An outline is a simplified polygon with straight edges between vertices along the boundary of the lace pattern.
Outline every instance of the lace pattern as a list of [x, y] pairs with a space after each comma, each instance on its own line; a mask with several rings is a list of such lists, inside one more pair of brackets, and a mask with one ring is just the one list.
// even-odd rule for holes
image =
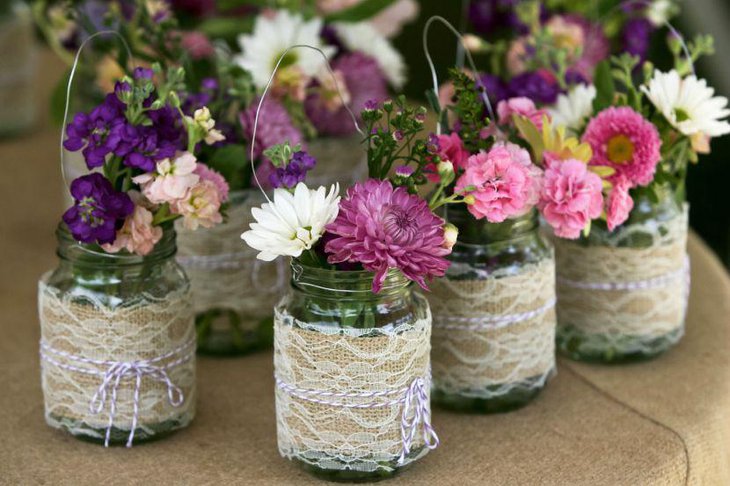
[[[134, 435], [148, 437], [156, 434], [163, 428], [167, 431], [186, 426], [193, 418], [195, 411], [195, 333], [188, 291], [173, 293], [162, 300], [143, 294], [117, 308], [111, 308], [92, 297], [65, 294], [45, 283], [45, 277], [39, 283], [38, 301], [41, 327], [42, 386], [44, 395], [46, 421], [52, 427], [65, 429], [75, 435], [86, 435], [96, 439], [104, 439], [106, 428], [130, 432], [129, 446]], [[132, 368], [120, 370], [121, 365]]]
[[[389, 471], [418, 459], [433, 447], [428, 420], [430, 405], [428, 401], [429, 361], [431, 323], [430, 314], [427, 319], [384, 328], [357, 329], [314, 326], [297, 320], [280, 308], [275, 312], [275, 356], [277, 429], [279, 450], [282, 456], [329, 470]], [[408, 444], [404, 444], [403, 420], [417, 422], [415, 404], [409, 401], [408, 394], [416, 383], [424, 400], [419, 402], [426, 415], [422, 433], [412, 433]]]
[[[651, 340], [670, 335], [676, 342], [682, 337], [689, 287], [689, 271], [686, 250], [688, 211], [687, 206], [681, 215], [665, 222], [650, 221], [625, 227], [619, 234], [607, 236], [603, 245], [582, 246], [574, 242], [556, 239], [558, 286], [558, 310], [559, 331], [563, 340], [579, 337], [583, 340], [581, 350], [587, 352], [600, 352], [608, 347], [622, 353], [650, 353]], [[638, 235], [651, 237], [651, 245], [640, 248], [618, 246]]]
[[519, 273], [511, 275], [497, 272], [484, 279], [461, 280], [447, 277], [433, 282], [429, 299], [434, 317], [432, 363], [435, 389], [451, 394], [484, 399], [498, 398], [518, 388], [536, 389], [542, 387], [555, 370], [555, 311], [554, 258], [547, 258], [539, 263], [524, 266]]

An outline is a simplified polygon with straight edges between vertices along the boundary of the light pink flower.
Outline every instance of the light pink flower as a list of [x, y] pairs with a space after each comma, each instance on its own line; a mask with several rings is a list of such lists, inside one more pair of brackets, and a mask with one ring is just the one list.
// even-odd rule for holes
[[602, 111], [589, 122], [583, 137], [583, 141], [591, 145], [593, 156], [590, 165], [609, 166], [614, 168], [616, 172], [612, 178], [613, 182], [622, 177], [628, 180], [632, 187], [639, 185], [644, 186], [650, 183], [653, 179], [656, 167], [661, 157], [660, 153], [661, 141], [656, 127], [631, 108], [626, 106], [620, 107], [610, 107]]
[[547, 166], [545, 171], [543, 188], [538, 206], [545, 219], [553, 228], [557, 236], [570, 239], [578, 238], [590, 220], [597, 218], [601, 215], [603, 207], [602, 182], [599, 176], [589, 171], [586, 164], [576, 159], [569, 159], [562, 161], [550, 159], [546, 159]]
[[497, 106], [498, 119], [499, 125], [510, 125], [513, 121], [513, 115], [521, 115], [527, 117], [540, 131], [542, 128], [543, 116], [547, 116], [548, 112], [543, 109], [537, 109], [534, 102], [530, 99], [526, 97], [517, 97], [500, 101]]
[[418, 17], [420, 10], [420, 6], [416, 0], [396, 0], [394, 3], [382, 10], [372, 18], [371, 23], [382, 35], [388, 38], [392, 38], [400, 33], [404, 25], [414, 20]]
[[462, 141], [457, 133], [455, 132], [448, 135], [437, 135], [439, 148], [438, 155], [442, 161], [450, 161], [456, 169], [465, 169], [470, 155], [469, 152], [465, 149]]
[[163, 235], [163, 230], [158, 226], [152, 226], [153, 216], [149, 210], [140, 205], [136, 205], [133, 213], [127, 217], [123, 225], [117, 232], [116, 238], [113, 243], [102, 245], [104, 250], [111, 253], [116, 253], [123, 249], [142, 256], [149, 254]]
[[[525, 150], [512, 144], [505, 145], [499, 144], [494, 146], [490, 152], [481, 152], [469, 158], [465, 172], [458, 180], [455, 187], [456, 192], [470, 194], [476, 201], [468, 206], [468, 211], [478, 219], [486, 218], [489, 222], [496, 223], [525, 214], [537, 201], [540, 175], [532, 170], [529, 155]], [[473, 190], [467, 191], [471, 186]]]
[[172, 208], [172, 212], [183, 216], [183, 225], [186, 229], [195, 230], [200, 226], [206, 228], [210, 228], [222, 222], [222, 216], [220, 213], [221, 202], [218, 190], [213, 182], [203, 180], [191, 188], [189, 190], [184, 198], [176, 202]]
[[606, 199], [606, 206], [605, 208], [607, 225], [610, 232], [627, 220], [634, 205], [634, 202], [629, 193], [630, 185], [629, 181], [624, 178], [622, 178], [615, 182], [611, 191]]
[[199, 60], [213, 57], [215, 54], [215, 49], [212, 43], [204, 33], [195, 31], [191, 31], [182, 33], [181, 44], [183, 50], [187, 52], [192, 60]]
[[173, 203], [185, 197], [189, 189], [198, 183], [200, 177], [194, 173], [197, 163], [195, 156], [187, 152], [178, 152], [174, 161], [164, 159], [156, 163], [156, 172], [148, 173], [135, 177], [133, 181], [141, 186], [142, 192], [147, 199], [154, 204]]
[[223, 203], [228, 201], [229, 195], [229, 186], [224, 177], [218, 172], [204, 164], [198, 163], [194, 172], [199, 176], [201, 181], [209, 181], [213, 183], [218, 191], [220, 201]]
[[528, 50], [527, 48], [529, 39], [526, 37], [522, 37], [515, 40], [511, 43], [506, 55], [507, 68], [511, 75], [515, 76], [521, 74], [526, 71], [526, 60], [528, 56]]

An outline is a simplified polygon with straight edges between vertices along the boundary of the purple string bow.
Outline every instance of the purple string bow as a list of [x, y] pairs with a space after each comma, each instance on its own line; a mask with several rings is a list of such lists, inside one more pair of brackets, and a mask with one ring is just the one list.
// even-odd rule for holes
[[419, 429], [419, 425], [421, 425], [424, 443], [431, 450], [435, 449], [440, 443], [439, 439], [431, 424], [431, 417], [429, 405], [429, 393], [424, 379], [419, 377], [414, 380], [408, 388], [405, 395], [401, 420], [401, 433], [403, 445], [401, 454], [398, 461], [399, 465], [403, 463], [410, 452], [411, 448]]

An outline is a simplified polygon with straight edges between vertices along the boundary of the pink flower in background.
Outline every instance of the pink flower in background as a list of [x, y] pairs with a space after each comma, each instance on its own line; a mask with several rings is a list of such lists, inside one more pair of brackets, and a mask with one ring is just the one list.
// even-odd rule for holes
[[316, 6], [318, 11], [323, 14], [330, 14], [339, 12], [350, 8], [360, 3], [363, 0], [316, 0]]
[[543, 116], [548, 116], [547, 110], [542, 109], [538, 109], [533, 101], [526, 97], [518, 97], [500, 101], [497, 106], [498, 121], [500, 125], [510, 125], [513, 121], [513, 115], [521, 115], [527, 117], [541, 131], [542, 125]]
[[382, 10], [372, 18], [371, 23], [384, 37], [392, 38], [400, 33], [404, 25], [416, 19], [420, 11], [420, 6], [416, 0], [396, 0], [394, 3]]
[[173, 203], [184, 197], [190, 188], [199, 182], [199, 176], [194, 173], [197, 165], [196, 157], [188, 152], [179, 152], [174, 160], [164, 159], [156, 163], [156, 172], [145, 173], [134, 178], [134, 182], [140, 184], [144, 196], [154, 204], [161, 204], [166, 202]]
[[546, 158], [546, 168], [544, 176], [544, 184], [538, 206], [547, 222], [554, 230], [558, 237], [573, 239], [578, 238], [589, 221], [600, 216], [603, 209], [602, 181], [599, 176], [589, 171], [587, 165], [579, 160], [569, 159], [563, 161]]
[[192, 60], [199, 60], [209, 58], [215, 56], [215, 49], [212, 43], [204, 33], [195, 31], [191, 31], [182, 33], [181, 43], [182, 47], [189, 55]]
[[598, 23], [594, 23], [579, 14], [570, 14], [562, 16], [563, 21], [569, 25], [577, 26], [582, 30], [581, 55], [572, 67], [575, 70], [588, 80], [592, 80], [595, 67], [603, 60], [607, 59], [610, 54], [610, 43], [604, 32], [603, 27]]
[[[304, 139], [302, 133], [295, 127], [289, 114], [284, 106], [275, 100], [267, 98], [262, 105], [259, 117], [253, 156], [254, 160], [258, 160], [266, 149], [274, 145], [287, 141], [293, 146], [302, 143]], [[239, 117], [245, 140], [250, 143], [253, 135], [253, 130], [259, 99], [255, 97], [248, 109], [241, 113]]]
[[532, 171], [529, 154], [523, 149], [512, 144], [496, 145], [488, 152], [481, 152], [468, 158], [466, 171], [458, 180], [455, 187], [455, 192], [470, 194], [476, 201], [468, 206], [469, 212], [477, 219], [485, 218], [492, 223], [502, 222], [507, 219], [525, 214], [537, 201], [540, 185], [539, 180], [541, 174]]
[[630, 184], [625, 178], [620, 178], [614, 185], [606, 200], [606, 206], [605, 208], [607, 224], [609, 231], [612, 231], [628, 219], [630, 212], [633, 208], [634, 204], [633, 200], [629, 194]]
[[450, 161], [456, 169], [465, 169], [467, 165], [467, 161], [470, 155], [468, 151], [465, 149], [462, 141], [457, 133], [455, 132], [448, 135], [437, 135], [439, 149], [438, 154], [439, 158], [443, 161]]
[[336, 220], [327, 226], [327, 230], [335, 236], [326, 243], [325, 250], [329, 255], [329, 263], [361, 263], [366, 270], [375, 272], [372, 289], [375, 293], [379, 292], [390, 268], [397, 268], [407, 277], [426, 289], [426, 279], [444, 275], [449, 263], [444, 257], [451, 252], [445, 246], [444, 221], [432, 212], [424, 199], [410, 193], [403, 187], [394, 188], [389, 181], [370, 179], [362, 183], [358, 183], [348, 189], [347, 195], [340, 203], [340, 209]]
[[609, 107], [590, 120], [583, 136], [583, 142], [590, 144], [593, 151], [593, 157], [590, 162], [591, 165], [609, 166], [617, 170], [611, 181], [615, 181], [622, 177], [629, 181], [632, 187], [648, 185], [653, 179], [656, 167], [661, 157], [660, 153], [661, 141], [656, 127], [631, 108], [624, 106], [622, 107]]
[[221, 202], [225, 202], [228, 201], [229, 193], [229, 186], [224, 177], [218, 172], [201, 163], [198, 163], [194, 173], [199, 176], [201, 181], [209, 181], [213, 183], [218, 192]]
[[149, 210], [140, 205], [135, 205], [133, 214], [127, 217], [123, 225], [117, 232], [116, 238], [113, 243], [102, 245], [103, 250], [112, 253], [116, 253], [125, 248], [129, 252], [143, 256], [150, 253], [163, 234], [162, 228], [158, 226], [153, 226], [153, 215]]
[[183, 216], [183, 225], [186, 229], [195, 230], [200, 226], [206, 228], [210, 228], [222, 222], [222, 216], [220, 212], [221, 201], [218, 189], [214, 183], [210, 181], [201, 181], [189, 190], [184, 198], [176, 202], [172, 207], [172, 212]]
[[511, 43], [506, 55], [506, 61], [508, 70], [511, 75], [514, 76], [524, 73], [526, 70], [526, 62], [528, 55], [528, 37], [522, 37], [515, 40]]

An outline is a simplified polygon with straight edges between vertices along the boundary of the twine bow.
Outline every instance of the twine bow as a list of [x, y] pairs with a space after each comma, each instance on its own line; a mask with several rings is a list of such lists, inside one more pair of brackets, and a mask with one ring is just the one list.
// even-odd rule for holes
[[121, 380], [128, 376], [135, 376], [135, 383], [133, 405], [133, 414], [131, 428], [127, 442], [125, 447], [132, 447], [134, 436], [138, 421], [139, 409], [139, 397], [142, 378], [147, 376], [166, 385], [169, 403], [174, 407], [180, 407], [184, 401], [184, 395], [182, 391], [177, 385], [173, 384], [164, 368], [155, 366], [148, 361], [133, 361], [131, 362], [115, 362], [111, 364], [105, 373], [102, 382], [90, 401], [89, 409], [92, 414], [98, 414], [102, 412], [106, 403], [109, 389], [111, 389], [111, 396], [109, 408], [109, 419], [106, 431], [104, 446], [108, 447], [115, 417], [117, 392]]
[[404, 398], [402, 415], [401, 420], [401, 432], [403, 447], [398, 462], [402, 465], [410, 451], [413, 443], [420, 427], [422, 431], [424, 443], [431, 450], [435, 449], [440, 443], [439, 439], [431, 424], [430, 418], [429, 399], [428, 391], [425, 380], [419, 377], [414, 380], [408, 388]]

